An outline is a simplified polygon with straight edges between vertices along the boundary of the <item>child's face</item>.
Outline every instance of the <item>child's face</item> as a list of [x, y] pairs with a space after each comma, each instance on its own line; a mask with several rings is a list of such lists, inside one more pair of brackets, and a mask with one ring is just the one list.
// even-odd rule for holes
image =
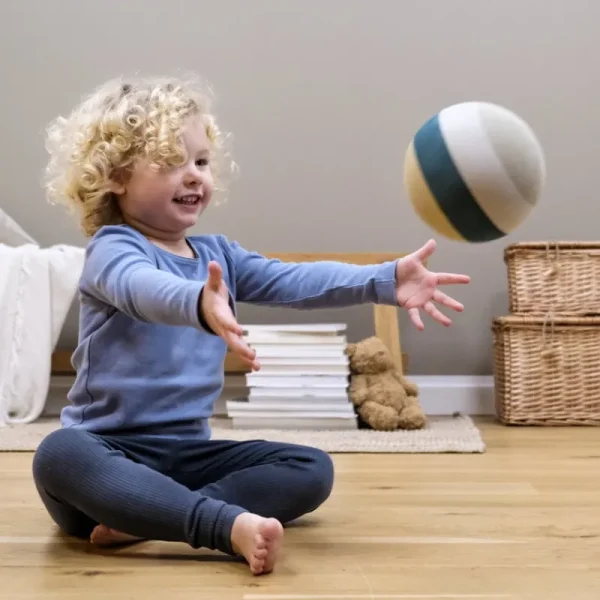
[[193, 118], [183, 133], [183, 142], [187, 156], [186, 162], [182, 165], [158, 171], [150, 167], [146, 161], [137, 164], [126, 184], [115, 190], [119, 197], [119, 203], [126, 222], [146, 233], [158, 238], [172, 239], [184, 236], [187, 229], [195, 225], [198, 217], [208, 205], [212, 196], [214, 182], [209, 165], [209, 151], [210, 147], [204, 124], [200, 118]]

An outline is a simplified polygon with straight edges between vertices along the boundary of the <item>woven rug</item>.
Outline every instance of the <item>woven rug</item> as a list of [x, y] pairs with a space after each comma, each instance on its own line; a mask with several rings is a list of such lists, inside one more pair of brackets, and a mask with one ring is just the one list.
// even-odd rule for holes
[[[330, 453], [484, 453], [485, 447], [480, 432], [470, 417], [462, 415], [452, 416], [430, 416], [426, 427], [422, 430], [410, 431], [381, 432], [366, 429], [333, 431], [311, 430], [237, 430], [230, 427], [226, 419], [216, 419], [212, 421], [212, 439], [248, 440], [260, 438], [268, 440], [313, 446]], [[56, 418], [23, 425], [13, 425], [0, 427], [0, 452], [35, 451], [38, 445], [45, 436], [61, 426]]]

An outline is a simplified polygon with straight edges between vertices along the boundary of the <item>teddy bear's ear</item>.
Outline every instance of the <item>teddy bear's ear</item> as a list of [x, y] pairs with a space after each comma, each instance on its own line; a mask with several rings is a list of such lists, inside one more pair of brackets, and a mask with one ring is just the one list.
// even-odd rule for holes
[[355, 355], [357, 344], [355, 343], [348, 343], [346, 347], [345, 352], [350, 358]]

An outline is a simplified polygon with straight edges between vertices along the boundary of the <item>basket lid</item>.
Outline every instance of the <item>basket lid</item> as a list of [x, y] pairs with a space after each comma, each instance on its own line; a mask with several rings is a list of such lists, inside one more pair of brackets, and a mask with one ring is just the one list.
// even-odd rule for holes
[[600, 249], [600, 241], [594, 240], [583, 241], [581, 240], [552, 240], [540, 241], [523, 241], [510, 244], [505, 247], [505, 251], [508, 251], [524, 249], [543, 250], [566, 249]]
[[527, 242], [517, 242], [509, 245], [504, 248], [504, 260], [505, 262], [510, 258], [516, 255], [526, 253], [527, 251], [547, 253], [550, 256], [555, 258], [562, 252], [569, 252], [571, 251], [600, 253], [600, 241], [531, 241]]
[[515, 328], [540, 327], [546, 326], [550, 327], [587, 328], [600, 328], [600, 315], [586, 316], [569, 316], [557, 314], [537, 315], [507, 315], [494, 317], [492, 321], [492, 329], [504, 328], [511, 327]]

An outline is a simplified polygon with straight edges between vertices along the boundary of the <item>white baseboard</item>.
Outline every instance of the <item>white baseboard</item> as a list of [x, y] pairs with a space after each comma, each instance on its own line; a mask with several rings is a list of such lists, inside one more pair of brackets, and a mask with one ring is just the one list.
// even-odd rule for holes
[[493, 376], [446, 375], [442, 376], [425, 375], [421, 376], [406, 374], [407, 379], [419, 387], [420, 402], [424, 412], [429, 415], [450, 415], [457, 412], [468, 415], [495, 415], [494, 390]]
[[[407, 379], [419, 386], [420, 403], [425, 413], [429, 415], [450, 415], [457, 412], [467, 415], [495, 415], [493, 376], [446, 375], [442, 376], [421, 375], [423, 376], [407, 374]], [[72, 377], [53, 377], [48, 400], [44, 414], [48, 416], [56, 416], [66, 404], [66, 395], [72, 381]]]

